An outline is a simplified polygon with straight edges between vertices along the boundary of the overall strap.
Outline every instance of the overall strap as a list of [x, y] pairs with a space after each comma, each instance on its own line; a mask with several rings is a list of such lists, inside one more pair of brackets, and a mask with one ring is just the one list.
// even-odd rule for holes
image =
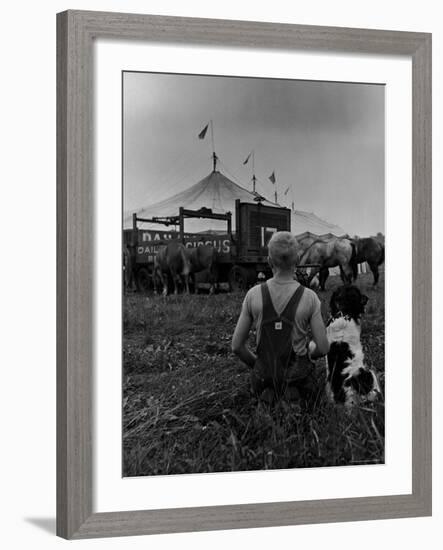
[[267, 282], [265, 282], [260, 285], [261, 286], [262, 304], [262, 317], [263, 321], [267, 321], [279, 317], [275, 310], [270, 294], [269, 289]]
[[282, 314], [277, 314], [271, 300], [269, 289], [266, 283], [262, 285], [263, 313], [260, 335], [257, 347], [257, 362], [256, 367], [263, 384], [268, 384], [276, 390], [280, 391], [284, 385], [285, 375], [288, 367], [295, 357], [293, 347], [292, 334], [295, 322], [295, 314], [304, 290], [302, 284], [297, 288], [292, 295]]
[[294, 322], [296, 313], [301, 299], [303, 295], [304, 291], [304, 286], [300, 284], [300, 286], [296, 290], [290, 299], [284, 310], [280, 316], [283, 317], [291, 322]]

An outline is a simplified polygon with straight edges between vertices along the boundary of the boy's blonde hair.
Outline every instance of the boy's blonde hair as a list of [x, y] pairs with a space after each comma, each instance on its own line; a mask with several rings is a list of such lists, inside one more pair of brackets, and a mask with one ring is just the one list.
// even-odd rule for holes
[[299, 259], [299, 248], [297, 240], [290, 232], [284, 231], [280, 231], [273, 234], [268, 244], [268, 252], [269, 258], [272, 263], [272, 265], [279, 269], [286, 270], [294, 269]]

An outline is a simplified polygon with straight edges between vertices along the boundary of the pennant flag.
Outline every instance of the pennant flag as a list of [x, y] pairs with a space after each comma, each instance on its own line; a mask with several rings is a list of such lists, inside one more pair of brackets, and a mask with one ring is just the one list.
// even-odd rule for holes
[[248, 162], [252, 154], [252, 152], [251, 152], [244, 161], [243, 164], [244, 165], [246, 165]]
[[275, 171], [272, 171], [274, 172], [270, 175], [268, 179], [274, 184], [275, 184], [276, 180], [275, 175]]
[[204, 139], [208, 129], [209, 124], [207, 124], [201, 131], [198, 135], [199, 140], [200, 139]]
[[289, 186], [285, 191], [284, 194], [286, 196], [290, 188]]

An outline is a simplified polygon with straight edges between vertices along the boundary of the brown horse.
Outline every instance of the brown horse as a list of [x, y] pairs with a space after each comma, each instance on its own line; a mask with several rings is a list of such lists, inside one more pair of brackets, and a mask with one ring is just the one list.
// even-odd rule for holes
[[157, 253], [154, 260], [154, 292], [157, 293], [157, 276], [163, 287], [162, 293], [165, 297], [168, 292], [168, 275], [170, 275], [174, 286], [174, 294], [178, 294], [178, 282], [183, 279], [186, 293], [189, 293], [189, 275], [191, 271], [190, 262], [187, 255], [186, 248], [180, 242], [173, 240], [166, 245], [160, 248]]
[[218, 252], [213, 246], [205, 244], [201, 244], [192, 248], [186, 248], [186, 253], [189, 261], [192, 274], [198, 273], [207, 270], [209, 277], [210, 288], [209, 292], [213, 295], [218, 282]]
[[385, 246], [373, 237], [366, 238], [356, 239], [354, 241], [356, 248], [356, 255], [352, 265], [353, 269], [353, 277], [356, 281], [358, 274], [358, 264], [365, 262], [367, 262], [373, 274], [374, 280], [372, 285], [376, 286], [379, 279], [379, 266], [384, 263], [385, 257]]
[[317, 271], [320, 271], [319, 277], [320, 287], [323, 291], [331, 267], [339, 267], [342, 279], [345, 284], [351, 284], [353, 275], [353, 263], [356, 252], [355, 246], [352, 239], [333, 237], [327, 240], [316, 240], [302, 254], [299, 265], [319, 264], [319, 268], [312, 270], [311, 275], [313, 279]]

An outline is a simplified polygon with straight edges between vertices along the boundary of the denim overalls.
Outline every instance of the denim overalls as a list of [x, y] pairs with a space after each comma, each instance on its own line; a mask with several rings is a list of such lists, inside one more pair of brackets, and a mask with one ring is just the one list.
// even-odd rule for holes
[[301, 284], [293, 294], [282, 313], [278, 315], [274, 308], [267, 283], [263, 283], [261, 287], [262, 299], [262, 317], [260, 338], [257, 349], [257, 360], [253, 368], [251, 379], [251, 384], [253, 392], [259, 395], [266, 390], [268, 394], [273, 391], [271, 400], [284, 396], [290, 398], [301, 397], [302, 390], [312, 385], [312, 376], [313, 366], [307, 355], [297, 356], [293, 350], [292, 339], [292, 334], [295, 323], [295, 316], [305, 288]]

